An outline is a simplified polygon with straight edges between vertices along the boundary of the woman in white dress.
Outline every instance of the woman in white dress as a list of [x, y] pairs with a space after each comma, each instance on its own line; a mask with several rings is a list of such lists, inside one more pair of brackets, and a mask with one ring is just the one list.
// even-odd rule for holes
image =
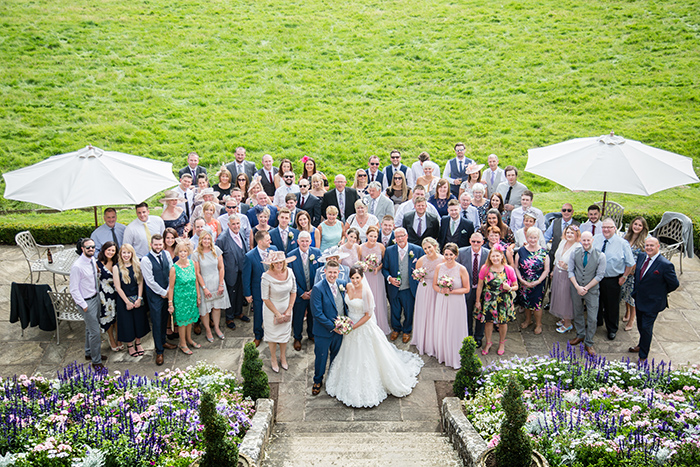
[[199, 307], [200, 319], [205, 330], [206, 338], [210, 343], [214, 341], [210, 321], [213, 323], [215, 333], [219, 339], [224, 340], [224, 335], [220, 328], [221, 309], [226, 309], [231, 306], [224, 281], [224, 267], [222, 251], [218, 246], [214, 245], [212, 234], [204, 229], [200, 234], [198, 246], [192, 257], [194, 262], [198, 285], [200, 289], [202, 299]]
[[287, 370], [286, 350], [287, 344], [291, 337], [292, 324], [291, 320], [293, 307], [296, 297], [296, 281], [293, 271], [287, 267], [287, 263], [296, 260], [295, 256], [286, 258], [284, 252], [276, 251], [270, 253], [263, 263], [270, 266], [269, 270], [262, 275], [261, 282], [261, 295], [263, 302], [263, 313], [264, 339], [268, 344], [270, 349], [272, 370], [277, 373], [279, 369], [276, 352], [278, 343], [280, 348], [280, 364], [283, 369]]
[[417, 377], [423, 364], [422, 359], [416, 354], [398, 349], [386, 340], [385, 336], [372, 317], [375, 307], [374, 298], [365, 281], [364, 284], [362, 268], [354, 267], [350, 269], [350, 281], [347, 285], [346, 302], [348, 308], [348, 316], [353, 322], [353, 330], [343, 338], [342, 346], [330, 369], [326, 384], [326, 392], [350, 407], [376, 407], [390, 394], [396, 397], [402, 397], [410, 394], [418, 381]]

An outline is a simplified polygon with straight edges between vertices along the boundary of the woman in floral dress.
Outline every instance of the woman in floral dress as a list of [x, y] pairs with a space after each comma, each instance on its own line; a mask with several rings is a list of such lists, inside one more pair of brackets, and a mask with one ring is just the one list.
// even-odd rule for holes
[[522, 330], [528, 328], [532, 322], [533, 314], [535, 321], [534, 334], [542, 334], [542, 304], [544, 296], [544, 280], [549, 276], [549, 257], [546, 250], [540, 247], [538, 243], [542, 233], [538, 227], [532, 227], [526, 231], [526, 244], [517, 251], [515, 259], [517, 277], [521, 285], [516, 300], [516, 304], [522, 306], [525, 310], [526, 316], [525, 321], [521, 325]]
[[115, 333], [116, 311], [116, 304], [117, 294], [114, 288], [114, 283], [112, 271], [114, 265], [117, 258], [117, 252], [116, 243], [109, 241], [103, 244], [98, 255], [97, 265], [99, 269], [99, 289], [101, 304], [100, 324], [104, 332], [107, 333], [112, 351], [117, 352], [123, 350], [124, 346], [120, 344], [116, 339]]
[[179, 238], [174, 251], [178, 259], [170, 269], [168, 295], [169, 305], [168, 310], [170, 314], [174, 316], [174, 322], [179, 328], [179, 347], [182, 352], [188, 355], [193, 355], [188, 345], [198, 350], [201, 346], [192, 340], [192, 324], [198, 321], [200, 317], [199, 308], [201, 302], [194, 263], [188, 258], [192, 252], [191, 242]]
[[507, 323], [516, 319], [513, 303], [512, 292], [518, 290], [516, 273], [512, 267], [505, 264], [504, 248], [500, 245], [496, 245], [490, 250], [486, 261], [479, 273], [479, 279], [476, 296], [475, 308], [477, 312], [476, 319], [485, 324], [485, 335], [486, 343], [481, 355], [487, 355], [492, 345], [492, 336], [494, 323], [499, 325], [499, 334], [500, 340], [497, 355], [502, 355], [505, 350]]

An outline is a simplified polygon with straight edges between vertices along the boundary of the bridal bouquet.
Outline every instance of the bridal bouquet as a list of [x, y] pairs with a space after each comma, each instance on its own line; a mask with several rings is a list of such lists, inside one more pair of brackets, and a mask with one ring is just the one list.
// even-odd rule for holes
[[[451, 277], [447, 275], [442, 275], [444, 276], [439, 277], [437, 283], [438, 287], [442, 289], [447, 289], [451, 291], [453, 288], [454, 279]], [[445, 296], [446, 296], [450, 295], [446, 293]]]
[[348, 316], [338, 316], [335, 320], [335, 328], [340, 334], [345, 335], [349, 334], [352, 330], [353, 323]]
[[365, 262], [367, 265], [369, 272], [373, 272], [378, 269], [380, 262], [376, 254], [369, 254], [365, 260]]
[[423, 282], [422, 283], [423, 286], [427, 286], [425, 279], [427, 272], [425, 268], [418, 268], [413, 271], [412, 275], [413, 279], [419, 282]]

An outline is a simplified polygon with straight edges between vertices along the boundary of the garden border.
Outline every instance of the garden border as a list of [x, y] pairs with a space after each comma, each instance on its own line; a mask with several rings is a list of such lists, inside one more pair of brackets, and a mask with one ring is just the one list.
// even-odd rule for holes
[[441, 416], [443, 431], [448, 437], [451, 443], [464, 463], [465, 467], [475, 467], [480, 456], [487, 449], [487, 445], [481, 436], [473, 427], [466, 417], [462, 409], [462, 401], [456, 397], [447, 397], [442, 400]]
[[239, 466], [247, 467], [260, 466], [275, 422], [274, 417], [274, 405], [275, 403], [273, 399], [258, 399], [256, 402], [256, 411], [251, 421], [251, 426], [244, 436], [239, 448]]

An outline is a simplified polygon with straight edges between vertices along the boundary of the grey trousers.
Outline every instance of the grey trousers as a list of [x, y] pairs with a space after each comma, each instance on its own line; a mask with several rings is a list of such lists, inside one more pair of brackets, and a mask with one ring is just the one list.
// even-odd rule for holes
[[[583, 338], [585, 346], [593, 346], [593, 339], [597, 329], [597, 320], [599, 301], [599, 286], [597, 285], [582, 297], [578, 293], [573, 285], [574, 284], [570, 284], [570, 291], [572, 298], [574, 314], [573, 321], [578, 338]], [[584, 301], [586, 306], [587, 318], [584, 314]]]
[[87, 305], [87, 312], [84, 312], [85, 330], [85, 355], [91, 357], [93, 364], [97, 364], [102, 362], [101, 353], [101, 344], [100, 325], [99, 321], [100, 315], [100, 301], [99, 294], [91, 299], [86, 301]]

